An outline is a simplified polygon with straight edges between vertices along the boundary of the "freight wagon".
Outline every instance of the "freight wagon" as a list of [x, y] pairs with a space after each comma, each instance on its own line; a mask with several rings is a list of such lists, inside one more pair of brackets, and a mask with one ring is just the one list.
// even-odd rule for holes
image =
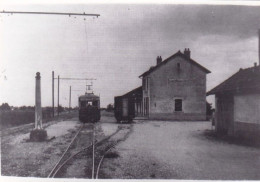
[[124, 121], [131, 122], [135, 116], [135, 104], [134, 99], [130, 97], [118, 96], [114, 98], [114, 114], [117, 121], [118, 122], [122, 122]]

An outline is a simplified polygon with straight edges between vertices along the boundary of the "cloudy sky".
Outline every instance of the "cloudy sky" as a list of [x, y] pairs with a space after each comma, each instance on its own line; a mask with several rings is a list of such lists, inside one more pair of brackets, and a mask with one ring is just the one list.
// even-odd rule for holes
[[[24, 5], [11, 5], [1, 6], [0, 11], [43, 11], [54, 12], [95, 13], [100, 14], [100, 18], [87, 17], [84, 21], [84, 17], [39, 15], [15, 15], [0, 14], [0, 47], [0, 104], [6, 102], [13, 106], [34, 105], [35, 74], [39, 71], [42, 77], [42, 106], [51, 106], [51, 75], [53, 70], [59, 77], [88, 78], [97, 78], [94, 82], [94, 93], [100, 94], [102, 106], [112, 103], [114, 96], [123, 94], [141, 85], [141, 81], [138, 76], [155, 64], [158, 55], [165, 59], [178, 51], [187, 48], [191, 48], [191, 57], [200, 64], [213, 72], [207, 75], [207, 91], [223, 81], [241, 68], [251, 67], [258, 59], [258, 37], [257, 32], [260, 27], [260, 6], [194, 5], [138, 4], [134, 5], [124, 4], [101, 4], [97, 5], [91, 4], [34, 5], [26, 4]], [[60, 104], [68, 107], [69, 97], [69, 86], [72, 85], [72, 105], [77, 106], [77, 97], [85, 92], [86, 81], [61, 81]], [[57, 98], [57, 81], [55, 87], [55, 105]], [[209, 102], [213, 102], [213, 97], [208, 97]]]

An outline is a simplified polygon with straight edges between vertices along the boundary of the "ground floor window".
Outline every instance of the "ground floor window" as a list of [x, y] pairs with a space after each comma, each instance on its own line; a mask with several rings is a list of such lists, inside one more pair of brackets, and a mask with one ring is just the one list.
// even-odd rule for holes
[[182, 111], [182, 99], [175, 99], [175, 111]]

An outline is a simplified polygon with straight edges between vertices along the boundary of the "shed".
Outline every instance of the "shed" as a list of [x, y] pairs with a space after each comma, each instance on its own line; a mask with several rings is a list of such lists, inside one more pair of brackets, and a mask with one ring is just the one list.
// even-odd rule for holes
[[216, 113], [215, 112], [216, 128], [216, 132], [227, 135], [253, 139], [260, 139], [260, 66], [255, 64], [254, 66], [246, 69], [241, 69], [229, 78], [208, 92], [207, 95], [215, 95]]

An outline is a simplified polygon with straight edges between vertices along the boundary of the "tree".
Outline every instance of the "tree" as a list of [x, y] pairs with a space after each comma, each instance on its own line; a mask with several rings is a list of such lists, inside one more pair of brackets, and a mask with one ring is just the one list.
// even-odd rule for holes
[[21, 106], [20, 108], [19, 106], [19, 110], [28, 111], [33, 111], [34, 110], [34, 106]]
[[58, 107], [58, 111], [61, 112], [65, 111], [64, 110], [64, 106], [63, 108], [60, 104]]
[[8, 103], [4, 103], [0, 106], [0, 110], [3, 111], [10, 111], [11, 109], [11, 108]]
[[107, 111], [110, 111], [108, 112], [113, 111], [114, 107], [113, 104], [108, 104], [107, 107]]
[[212, 103], [210, 103], [206, 102], [206, 115], [211, 116], [214, 109], [212, 107]]

